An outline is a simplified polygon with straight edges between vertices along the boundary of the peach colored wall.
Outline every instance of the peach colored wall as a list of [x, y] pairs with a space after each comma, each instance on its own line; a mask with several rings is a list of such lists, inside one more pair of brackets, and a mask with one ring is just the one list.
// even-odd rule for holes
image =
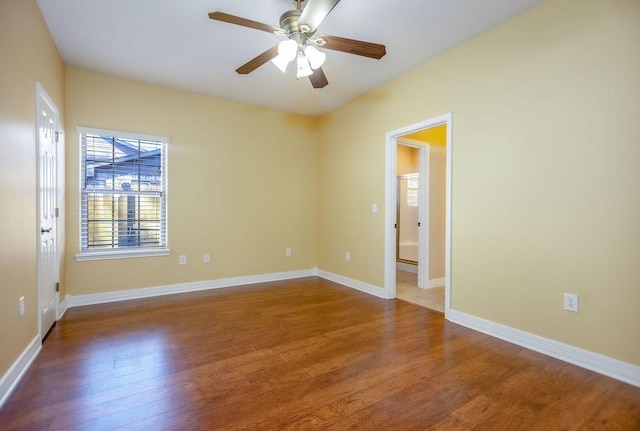
[[413, 173], [417, 173], [419, 170], [419, 152], [417, 148], [404, 145], [398, 145], [397, 150], [397, 175], [403, 175]]
[[429, 280], [442, 279], [445, 275], [445, 230], [446, 226], [445, 222], [446, 204], [446, 147], [439, 145], [430, 145], [429, 168]]
[[[314, 268], [316, 259], [315, 238], [316, 214], [316, 163], [317, 119], [309, 118], [99, 74], [67, 66], [67, 235], [68, 245], [66, 258], [68, 294], [79, 295], [290, 271]], [[78, 213], [78, 126], [129, 132], [168, 137], [168, 244], [171, 256], [79, 262], [74, 259], [79, 250]], [[211, 254], [211, 263], [203, 264], [203, 253]], [[187, 265], [179, 265], [179, 255], [187, 255]], [[287, 246], [293, 249], [292, 257], [284, 256]]]
[[[320, 119], [318, 213], [325, 216], [318, 218], [318, 268], [384, 288], [384, 209], [371, 215], [370, 204], [385, 200], [385, 133], [452, 112], [452, 264], [451, 305], [456, 310], [640, 366], [640, 314], [637, 309], [640, 302], [640, 230], [637, 226], [640, 212], [640, 121], [640, 48], [640, 2], [635, 0], [583, 1], [550, 0], [333, 111]], [[563, 292], [580, 294], [580, 313], [563, 311]], [[344, 261], [344, 250], [351, 250], [351, 262]]]
[[[64, 122], [64, 66], [37, 5], [34, 0], [3, 0], [0, 5], [0, 196], [2, 200], [0, 214], [0, 323], [0, 376], [4, 375], [19, 356], [38, 335], [37, 241], [36, 230], [37, 217], [36, 195], [36, 82], [40, 82], [61, 112]], [[18, 316], [18, 299], [25, 296], [25, 315], [21, 320]]]

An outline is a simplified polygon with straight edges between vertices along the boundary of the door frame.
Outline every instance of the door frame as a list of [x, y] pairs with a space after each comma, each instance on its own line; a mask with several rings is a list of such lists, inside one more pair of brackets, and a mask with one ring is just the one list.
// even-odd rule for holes
[[[40, 340], [47, 334], [42, 332], [42, 316], [43, 296], [41, 288], [41, 279], [43, 271], [43, 264], [40, 251], [41, 246], [40, 242], [41, 212], [40, 192], [42, 164], [40, 154], [41, 145], [40, 140], [40, 112], [43, 108], [43, 104], [47, 104], [54, 113], [55, 116], [54, 125], [55, 132], [54, 141], [56, 156], [56, 189], [55, 204], [56, 212], [54, 225], [55, 239], [55, 266], [54, 271], [56, 281], [59, 285], [60, 277], [60, 258], [61, 254], [60, 245], [62, 240], [61, 235], [61, 178], [64, 174], [61, 168], [62, 165], [60, 161], [62, 140], [58, 138], [63, 134], [60, 131], [60, 111], [56, 105], [49, 96], [40, 82], [36, 82], [36, 191], [36, 227], [37, 249], [38, 323], [38, 329]], [[55, 321], [59, 320], [60, 316], [60, 295], [58, 290], [54, 291], [55, 313]]]
[[452, 213], [452, 156], [453, 152], [452, 131], [452, 113], [447, 113], [424, 121], [406, 126], [386, 133], [386, 140], [385, 199], [385, 245], [384, 296], [389, 299], [396, 298], [396, 212], [397, 192], [396, 188], [397, 174], [397, 147], [399, 138], [405, 135], [445, 124], [446, 128], [446, 172], [445, 239], [445, 318], [449, 318], [451, 297], [451, 235]]

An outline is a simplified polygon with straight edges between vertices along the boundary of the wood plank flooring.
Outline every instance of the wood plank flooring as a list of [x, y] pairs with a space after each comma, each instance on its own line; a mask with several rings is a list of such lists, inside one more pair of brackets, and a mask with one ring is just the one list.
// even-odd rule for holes
[[445, 321], [442, 314], [406, 302], [382, 300], [315, 277], [70, 309], [45, 340], [43, 349], [0, 412], [0, 430], [340, 430], [472, 430], [640, 430], [640, 389], [507, 343]]

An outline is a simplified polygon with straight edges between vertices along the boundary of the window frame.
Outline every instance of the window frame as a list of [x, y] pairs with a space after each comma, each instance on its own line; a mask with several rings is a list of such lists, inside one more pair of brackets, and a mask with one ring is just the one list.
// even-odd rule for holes
[[[78, 180], [79, 188], [78, 196], [79, 200], [78, 214], [79, 250], [75, 257], [76, 261], [104, 260], [161, 256], [169, 255], [168, 240], [168, 150], [169, 138], [165, 137], [143, 134], [84, 127], [77, 127], [79, 147], [79, 176]], [[153, 141], [161, 143], [161, 187], [160, 196], [161, 204], [160, 213], [161, 217], [160, 226], [160, 242], [164, 237], [164, 242], [157, 246], [130, 246], [108, 249], [101, 248], [95, 249], [89, 249], [83, 242], [83, 224], [85, 224], [83, 217], [84, 196], [87, 192], [85, 181], [86, 159], [86, 149], [83, 140], [83, 135], [93, 135], [135, 140]]]

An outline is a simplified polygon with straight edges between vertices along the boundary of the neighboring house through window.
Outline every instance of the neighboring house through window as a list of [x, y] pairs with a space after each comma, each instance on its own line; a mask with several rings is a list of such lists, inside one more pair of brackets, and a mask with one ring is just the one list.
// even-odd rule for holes
[[85, 128], [78, 128], [80, 139], [80, 253], [75, 259], [80, 260], [132, 257], [168, 254], [167, 243], [167, 175], [167, 138]]

